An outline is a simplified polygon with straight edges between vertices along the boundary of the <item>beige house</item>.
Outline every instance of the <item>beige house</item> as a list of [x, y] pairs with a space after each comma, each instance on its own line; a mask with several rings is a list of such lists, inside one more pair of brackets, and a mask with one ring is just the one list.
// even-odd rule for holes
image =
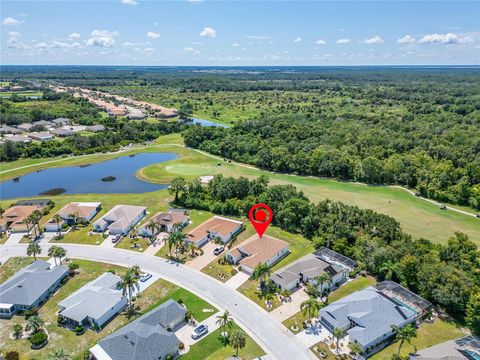
[[[189, 218], [184, 211], [175, 210], [171, 210], [167, 212], [160, 212], [156, 214], [144, 223], [138, 230], [139, 235], [148, 237], [156, 235], [160, 232], [167, 232], [169, 233], [173, 231], [175, 225], [182, 227], [188, 224]], [[157, 227], [152, 233], [152, 229], [148, 225], [153, 222]]]
[[100, 211], [101, 207], [101, 202], [71, 202], [66, 205], [56, 213], [63, 219], [59, 224], [52, 217], [45, 225], [45, 231], [59, 231], [62, 227], [64, 223], [71, 225], [73, 224], [73, 215], [77, 217], [76, 221], [90, 222], [96, 214]]
[[187, 241], [194, 243], [197, 247], [201, 247], [214, 238], [218, 238], [225, 244], [229, 242], [235, 234], [241, 230], [243, 226], [243, 222], [222, 217], [214, 216], [197, 227], [187, 234]]
[[30, 230], [32, 225], [26, 226], [25, 219], [37, 210], [41, 211], [42, 207], [33, 205], [23, 206], [19, 205], [8, 208], [4, 213], [0, 219], [0, 229], [4, 231], [8, 229], [13, 232], [26, 232]]

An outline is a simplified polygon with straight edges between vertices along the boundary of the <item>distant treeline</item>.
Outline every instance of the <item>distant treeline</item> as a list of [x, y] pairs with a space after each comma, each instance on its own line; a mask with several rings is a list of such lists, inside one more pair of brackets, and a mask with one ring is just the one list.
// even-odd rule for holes
[[178, 177], [172, 183], [174, 190], [179, 192], [178, 204], [185, 207], [208, 210], [218, 214], [244, 216], [252, 205], [259, 202], [268, 204], [274, 212], [273, 224], [292, 233], [299, 233], [311, 240], [315, 247], [325, 246], [355, 259], [365, 269], [380, 279], [391, 278], [445, 309], [456, 318], [464, 319], [475, 332], [480, 333], [480, 295], [480, 253], [476, 246], [465, 234], [457, 233], [448, 240], [445, 245], [434, 244], [424, 239], [415, 239], [403, 232], [398, 222], [393, 218], [372, 211], [327, 200], [314, 204], [301, 192], [291, 185], [268, 185], [269, 180], [264, 175], [252, 181], [243, 177], [235, 178], [218, 175], [206, 186], [202, 186], [198, 180], [188, 182]]

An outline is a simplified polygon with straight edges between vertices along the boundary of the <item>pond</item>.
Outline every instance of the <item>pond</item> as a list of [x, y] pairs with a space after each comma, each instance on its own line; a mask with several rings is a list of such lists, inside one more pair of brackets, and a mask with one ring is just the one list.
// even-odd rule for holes
[[214, 127], [222, 127], [227, 128], [230, 126], [223, 124], [219, 123], [208, 120], [197, 118], [191, 118], [192, 121], [188, 123], [193, 124], [197, 124], [201, 126]]
[[[146, 182], [136, 177], [136, 172], [140, 169], [149, 165], [175, 159], [177, 154], [171, 153], [141, 153], [136, 155], [124, 156], [94, 164], [79, 166], [71, 166], [46, 169], [27, 174], [18, 178], [0, 183], [0, 199], [7, 199], [40, 195], [71, 194], [82, 194], [89, 193], [98, 194], [121, 193], [139, 193], [155, 191], [166, 188], [168, 185]], [[107, 177], [110, 181], [105, 181]]]

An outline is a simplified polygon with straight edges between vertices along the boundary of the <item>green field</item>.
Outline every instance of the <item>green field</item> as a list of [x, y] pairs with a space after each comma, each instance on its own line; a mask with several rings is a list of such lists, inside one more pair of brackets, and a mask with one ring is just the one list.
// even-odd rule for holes
[[[231, 176], [239, 176], [256, 177], [262, 174], [267, 174], [271, 179], [271, 184], [292, 184], [302, 191], [313, 201], [317, 201], [327, 198], [363, 208], [368, 208], [392, 216], [400, 222], [404, 230], [417, 238], [423, 237], [438, 243], [442, 243], [456, 231], [465, 232], [475, 243], [480, 244], [480, 220], [469, 216], [450, 211], [440, 210], [437, 206], [415, 197], [400, 188], [377, 186], [368, 186], [361, 184], [301, 176], [270, 173], [247, 166], [242, 166], [211, 157], [199, 152], [181, 147], [182, 139], [177, 133], [159, 138], [154, 146], [134, 149], [121, 153], [101, 155], [94, 155], [62, 160], [0, 174], [0, 179], [5, 180], [35, 170], [55, 166], [78, 165], [105, 160], [111, 158], [140, 152], [169, 151], [178, 153], [180, 157], [174, 160], [149, 166], [139, 171], [137, 175], [141, 178], [150, 181], [160, 183], [167, 183], [177, 176], [183, 176], [190, 179], [203, 175], [225, 174]], [[51, 159], [24, 159], [2, 165], [2, 171], [53, 160]], [[146, 198], [151, 202], [159, 199], [158, 192], [147, 195], [135, 195], [136, 198]], [[125, 195], [115, 195], [119, 199], [126, 199]]]

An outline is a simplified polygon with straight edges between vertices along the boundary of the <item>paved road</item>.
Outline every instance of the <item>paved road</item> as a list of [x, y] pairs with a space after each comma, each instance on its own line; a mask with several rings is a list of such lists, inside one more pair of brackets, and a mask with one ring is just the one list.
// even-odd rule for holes
[[[229, 310], [235, 320], [272, 358], [280, 360], [291, 360], [316, 359], [313, 353], [308, 350], [304, 344], [278, 322], [269, 316], [267, 312], [258, 307], [255, 303], [238, 292], [226, 286], [220, 282], [200, 272], [180, 264], [175, 264], [158, 257], [154, 257], [126, 250], [105, 248], [90, 245], [62, 244], [70, 257], [130, 266], [135, 264], [140, 266], [143, 270], [157, 274], [166, 280], [185, 288], [219, 308]], [[26, 244], [6, 245], [0, 246], [0, 256], [25, 256]], [[43, 253], [47, 253], [50, 244], [41, 244]]]

